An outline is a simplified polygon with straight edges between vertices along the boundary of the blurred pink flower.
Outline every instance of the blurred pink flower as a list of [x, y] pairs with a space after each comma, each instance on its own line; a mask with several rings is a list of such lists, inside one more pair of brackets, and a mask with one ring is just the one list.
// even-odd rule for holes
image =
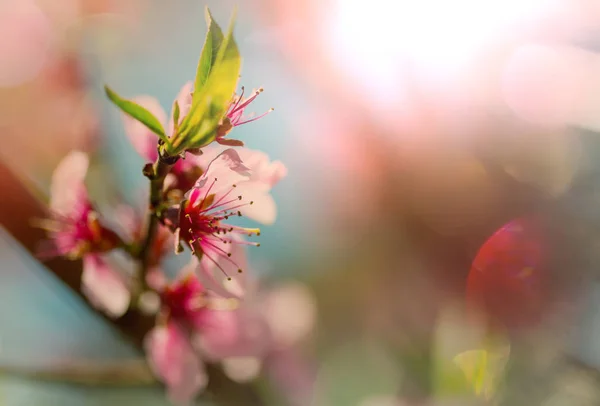
[[216, 362], [233, 355], [253, 355], [257, 353], [257, 348], [265, 345], [265, 339], [259, 334], [248, 334], [256, 331], [255, 320], [243, 317], [237, 307], [238, 301], [221, 297], [205, 288], [194, 273], [199, 265], [194, 257], [192, 261], [173, 283], [165, 285], [160, 292], [161, 308], [157, 326], [148, 335], [145, 340], [145, 346], [149, 363], [156, 374], [167, 385], [170, 397], [175, 402], [184, 404], [190, 402], [206, 385], [207, 381], [202, 360]]
[[144, 344], [149, 364], [154, 373], [166, 384], [169, 398], [172, 402], [178, 404], [190, 404], [198, 393], [206, 386], [208, 379], [202, 362], [192, 347], [190, 342], [184, 331], [175, 323], [170, 322], [165, 325], [156, 327], [147, 334]]
[[42, 225], [50, 231], [50, 235], [55, 248], [42, 254], [49, 256], [63, 255], [72, 258], [78, 258], [89, 252], [105, 252], [115, 247], [119, 240], [115, 233], [101, 224], [98, 213], [94, 209], [89, 199], [84, 182], [88, 166], [88, 158], [86, 154], [78, 151], [72, 152], [63, 159], [53, 173], [50, 194], [50, 201], [51, 219], [45, 220]]
[[83, 258], [82, 290], [88, 297], [91, 303], [114, 318], [122, 315], [128, 308], [130, 296], [126, 283], [118, 272], [108, 265], [101, 255], [117, 246], [120, 240], [116, 234], [102, 224], [88, 197], [84, 181], [89, 163], [87, 155], [76, 150], [64, 158], [53, 173], [50, 194], [50, 207], [53, 218], [42, 221], [42, 226], [49, 230], [54, 247], [41, 255], [48, 256], [62, 255], [71, 258]]

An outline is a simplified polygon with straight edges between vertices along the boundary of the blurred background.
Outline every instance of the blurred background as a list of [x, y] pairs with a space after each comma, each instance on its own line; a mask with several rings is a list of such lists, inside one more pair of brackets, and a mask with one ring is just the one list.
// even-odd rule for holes
[[[238, 0], [203, 1], [193, 0], [0, 0], [0, 132], [2, 165], [43, 198], [54, 166], [73, 148], [93, 155], [88, 184], [100, 206], [120, 200], [135, 204], [144, 196], [143, 162], [127, 141], [118, 111], [104, 99], [102, 87], [106, 83], [126, 97], [151, 94], [167, 109], [183, 83], [193, 77], [206, 29], [202, 12], [206, 4], [223, 26], [237, 3], [236, 37], [243, 59], [241, 85], [266, 90], [251, 106], [258, 113], [275, 106], [275, 112], [257, 122], [234, 130], [245, 144], [287, 164], [290, 175], [273, 190], [279, 211], [277, 224], [263, 229], [262, 247], [251, 252], [253, 267], [270, 283], [304, 283], [318, 309], [313, 332], [291, 353], [272, 361], [261, 374], [259, 387], [273, 395], [272, 405], [365, 406], [437, 405], [600, 405], [600, 161], [600, 2], [593, 0]], [[159, 387], [129, 377], [99, 386], [73, 377], [74, 365], [119, 372], [143, 362], [136, 350], [20, 246], [6, 226], [0, 233], [0, 405], [167, 405]], [[456, 356], [488, 345], [490, 337], [511, 355], [500, 357], [504, 379], [493, 399], [472, 392], [469, 376]], [[17, 205], [0, 217], [25, 238], [30, 228], [24, 211]], [[12, 181], [3, 175], [0, 183], [8, 197]]]

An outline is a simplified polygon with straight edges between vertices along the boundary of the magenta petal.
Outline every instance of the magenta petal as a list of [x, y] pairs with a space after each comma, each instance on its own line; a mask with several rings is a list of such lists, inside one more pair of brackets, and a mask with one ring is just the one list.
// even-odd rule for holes
[[208, 378], [201, 362], [184, 333], [175, 323], [170, 322], [166, 326], [156, 327], [149, 332], [145, 338], [144, 345], [148, 362], [155, 375], [166, 385], [170, 400], [176, 404], [190, 404], [201, 390], [206, 387]]
[[125, 283], [119, 274], [112, 269], [100, 256], [91, 254], [85, 256], [83, 261], [82, 290], [94, 306], [100, 309], [110, 316], [116, 318], [121, 316], [127, 311], [130, 301], [130, 293]]

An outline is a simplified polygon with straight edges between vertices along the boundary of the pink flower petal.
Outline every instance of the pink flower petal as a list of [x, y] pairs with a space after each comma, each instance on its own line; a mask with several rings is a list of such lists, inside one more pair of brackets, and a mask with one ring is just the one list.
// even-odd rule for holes
[[108, 315], [115, 318], [122, 316], [128, 309], [130, 301], [130, 293], [124, 281], [119, 274], [112, 269], [99, 255], [85, 255], [83, 262], [82, 290], [94, 306], [102, 310]]
[[[215, 199], [219, 199], [222, 195], [231, 191], [233, 186], [247, 179], [250, 175], [249, 168], [242, 163], [241, 159], [236, 151], [232, 149], [227, 149], [218, 155], [209, 165], [205, 173], [199, 178], [194, 187], [195, 191], [190, 198], [192, 205], [199, 203], [198, 199], [204, 198], [208, 193], [215, 194]], [[231, 195], [235, 197], [236, 193]]]
[[[126, 133], [132, 145], [141, 157], [150, 161], [154, 161], [157, 156], [157, 148], [158, 136], [145, 126], [128, 115], [123, 114], [123, 119]], [[166, 114], [158, 101], [154, 97], [143, 95], [131, 99], [136, 103], [144, 107], [158, 119], [163, 126], [166, 121]], [[164, 130], [169, 133], [169, 128]]]
[[152, 370], [167, 387], [169, 397], [172, 402], [178, 404], [189, 404], [196, 396], [202, 390], [206, 387], [208, 379], [202, 363], [182, 330], [175, 323], [169, 323], [163, 327], [156, 327], [147, 334], [144, 344], [148, 362]]
[[281, 161], [275, 161], [271, 162], [267, 154], [262, 152], [246, 148], [238, 148], [236, 150], [239, 154], [245, 166], [249, 167], [252, 173], [249, 181], [253, 181], [267, 184], [270, 187], [272, 187], [287, 175], [287, 169]]
[[253, 203], [239, 208], [243, 216], [251, 219], [263, 224], [269, 225], [274, 223], [277, 215], [277, 208], [274, 199], [269, 193], [269, 187], [267, 184], [253, 181], [240, 183], [236, 189], [236, 193], [243, 197], [243, 202], [251, 202]]
[[227, 148], [216, 143], [212, 143], [207, 146], [201, 149], [202, 154], [197, 156], [193, 156], [187, 155], [186, 160], [192, 160], [195, 165], [201, 168], [205, 171], [213, 160], [221, 153]]
[[64, 216], [68, 216], [74, 212], [78, 212], [82, 205], [86, 205], [88, 199], [84, 181], [87, 173], [89, 162], [87, 155], [79, 151], [73, 151], [66, 156], [59, 164], [54, 171], [51, 182], [50, 191], [50, 208], [56, 213]]

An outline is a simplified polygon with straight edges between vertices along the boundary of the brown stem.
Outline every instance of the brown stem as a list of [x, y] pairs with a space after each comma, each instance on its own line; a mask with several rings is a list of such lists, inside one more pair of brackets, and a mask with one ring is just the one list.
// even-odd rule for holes
[[162, 195], [165, 179], [173, 165], [173, 164], [166, 162], [159, 158], [155, 162], [148, 172], [144, 171], [146, 176], [150, 179], [150, 188], [149, 203], [146, 226], [146, 230], [144, 234], [144, 238], [140, 246], [137, 256], [140, 262], [139, 275], [142, 292], [148, 288], [146, 279], [152, 247], [158, 226], [158, 222], [160, 214], [160, 206], [162, 202]]

